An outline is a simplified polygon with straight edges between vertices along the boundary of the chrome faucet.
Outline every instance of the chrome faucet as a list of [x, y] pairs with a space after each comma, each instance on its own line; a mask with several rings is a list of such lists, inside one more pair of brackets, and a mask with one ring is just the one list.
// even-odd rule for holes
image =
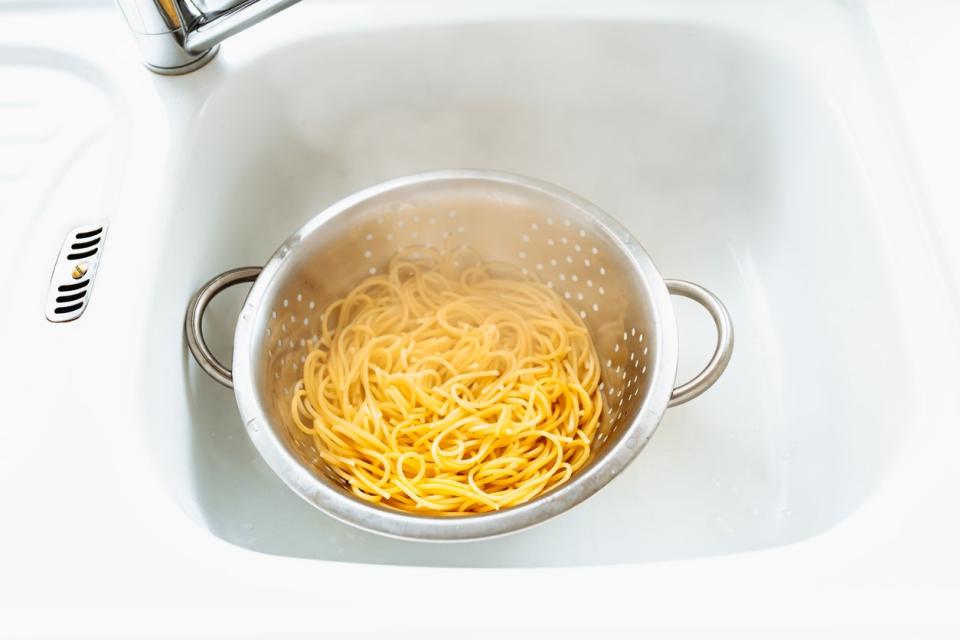
[[203, 66], [216, 55], [220, 42], [298, 1], [294, 0], [116, 0], [135, 37], [145, 64], [149, 69], [160, 74], [173, 75], [188, 73]]

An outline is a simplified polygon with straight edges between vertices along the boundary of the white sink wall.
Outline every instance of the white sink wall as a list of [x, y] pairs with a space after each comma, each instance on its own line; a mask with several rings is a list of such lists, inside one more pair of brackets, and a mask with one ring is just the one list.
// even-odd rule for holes
[[[587, 21], [546, 24], [511, 23], [407, 29], [313, 38], [280, 48], [224, 77], [205, 70], [210, 86], [179, 154], [184, 160], [171, 181], [170, 222], [162, 239], [165, 255], [198, 255], [197, 260], [166, 263], [151, 287], [161, 311], [148, 318], [139, 375], [144, 411], [141, 425], [165, 481], [193, 517], [224, 540], [266, 553], [359, 562], [465, 566], [523, 566], [624, 563], [684, 558], [784, 545], [823, 531], [853, 512], [875, 487], [915, 409], [911, 374], [889, 280], [890, 265], [879, 243], [869, 188], [842, 118], [824, 92], [763, 44], [686, 24]], [[323, 207], [354, 190], [397, 175], [450, 167], [494, 168], [545, 178], [588, 197], [627, 224], [667, 276], [694, 280], [715, 291], [730, 307], [738, 337], [734, 360], [714, 390], [685, 406], [670, 410], [653, 442], [621, 477], [583, 506], [540, 528], [503, 539], [462, 545], [427, 545], [383, 539], [336, 523], [297, 498], [265, 467], [246, 438], [230, 392], [211, 382], [177, 348], [183, 303], [205, 279], [229, 267], [263, 263], [286, 236]], [[695, 373], [713, 346], [710, 321], [693, 305], [678, 300], [683, 379]], [[216, 306], [208, 328], [226, 358], [240, 297]], [[154, 393], [159, 375], [168, 393]]]

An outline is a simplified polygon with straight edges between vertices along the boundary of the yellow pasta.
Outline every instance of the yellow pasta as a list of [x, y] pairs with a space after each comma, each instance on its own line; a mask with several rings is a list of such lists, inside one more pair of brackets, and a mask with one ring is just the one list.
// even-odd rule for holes
[[493, 511], [525, 502], [566, 481], [587, 462], [603, 409], [598, 358], [588, 331], [578, 316], [553, 290], [509, 265], [484, 261], [468, 249], [445, 252], [413, 246], [394, 255], [385, 273], [371, 276], [323, 311], [320, 334], [310, 348], [291, 402], [295, 427], [312, 437], [323, 462], [361, 499], [405, 511], [433, 515], [459, 515]]

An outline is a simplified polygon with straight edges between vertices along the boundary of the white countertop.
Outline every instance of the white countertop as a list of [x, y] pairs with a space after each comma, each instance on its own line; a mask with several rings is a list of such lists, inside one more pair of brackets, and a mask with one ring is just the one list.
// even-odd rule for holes
[[[430, 628], [442, 637], [487, 637], [487, 629], [509, 638], [526, 629], [552, 629], [572, 637], [582, 630], [634, 628], [673, 629], [679, 638], [712, 628], [710, 636], [767, 637], [783, 627], [840, 637], [916, 631], [920, 637], [960, 625], [960, 575], [957, 443], [957, 398], [944, 397], [920, 409], [915, 431], [878, 489], [858, 511], [827, 532], [793, 545], [717, 557], [615, 566], [541, 569], [453, 569], [326, 562], [256, 553], [222, 541], [190, 520], [152, 469], [152, 451], [124, 416], [134, 415], [135, 393], [116, 396], [141, 349], [123, 342], [137, 334], [109, 321], [92, 303], [82, 324], [36, 327], [36, 318], [20, 311], [4, 312], [0, 388], [11, 407], [0, 430], [0, 634], [110, 637], [259, 636], [308, 631], [379, 632], [391, 637]], [[954, 61], [960, 59], [960, 45], [953, 36], [960, 13], [949, 1], [914, 3], [877, 0], [869, 4], [907, 120], [928, 202], [947, 246], [960, 247], [959, 195], [952, 153], [960, 139], [960, 87]], [[0, 62], [6, 45], [28, 44], [81, 53], [87, 59], [110, 67], [131, 103], [135, 143], [158, 151], [124, 183], [120, 202], [156, 202], [169, 134], [148, 124], [163, 119], [163, 86], [140, 67], [122, 21], [112, 6], [76, 9], [0, 10]], [[135, 258], [138, 242], [149, 243], [160, 223], [145, 213], [127, 209], [112, 219], [113, 259]], [[225, 67], [242, 58], [242, 42], [279, 37], [298, 20], [317, 15], [293, 9], [224, 45]], [[103, 271], [97, 284], [99, 296], [131, 294], [131, 305], [149, 305], [149, 294], [136, 291], [136, 274]], [[931, 341], [956, 327], [956, 308], [947, 304], [942, 317], [930, 320]], [[23, 256], [23, 269], [49, 269], [53, 254]], [[367, 9], [338, 3], [344, 21]], [[960, 250], [943, 256], [960, 277]], [[69, 361], [51, 361], [50, 353], [70, 353]], [[44, 34], [30, 33], [42, 19]]]

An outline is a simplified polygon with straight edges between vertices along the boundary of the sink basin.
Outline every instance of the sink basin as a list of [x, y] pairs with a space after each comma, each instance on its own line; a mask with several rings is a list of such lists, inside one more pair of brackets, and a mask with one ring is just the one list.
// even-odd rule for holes
[[[571, 20], [551, 22], [500, 21], [367, 30], [345, 35], [314, 35], [242, 61], [223, 73], [216, 62], [185, 81], [208, 87], [176, 143], [160, 240], [166, 256], [196, 256], [166, 260], [148, 285], [156, 306], [144, 324], [138, 381], [143, 432], [164, 484], [195, 522], [234, 545], [270, 554], [367, 563], [463, 566], [545, 566], [627, 563], [699, 557], [787, 545], [823, 532], [855, 512], [880, 485], [918, 408], [918, 371], [907, 345], [908, 323], [897, 309], [892, 256], [884, 235], [875, 164], [864, 163], [862, 142], [848, 124], [864, 106], [843, 104], [772, 45], [691, 22]], [[654, 439], [628, 470], [588, 502], [543, 526], [502, 539], [452, 545], [432, 545], [384, 539], [340, 524], [305, 504], [272, 475], [246, 437], [231, 392], [208, 379], [180, 348], [182, 314], [190, 294], [209, 277], [231, 267], [262, 264], [290, 233], [330, 203], [356, 190], [395, 176], [442, 168], [488, 168], [525, 174], [559, 184], [595, 202], [626, 225], [653, 257], [664, 276], [701, 282], [725, 301], [733, 317], [738, 341], [729, 370], [707, 395], [669, 411]], [[706, 360], [715, 339], [709, 319], [694, 305], [676, 300], [682, 353], [679, 380], [688, 379]], [[243, 292], [233, 291], [212, 305], [205, 331], [226, 361]]]

